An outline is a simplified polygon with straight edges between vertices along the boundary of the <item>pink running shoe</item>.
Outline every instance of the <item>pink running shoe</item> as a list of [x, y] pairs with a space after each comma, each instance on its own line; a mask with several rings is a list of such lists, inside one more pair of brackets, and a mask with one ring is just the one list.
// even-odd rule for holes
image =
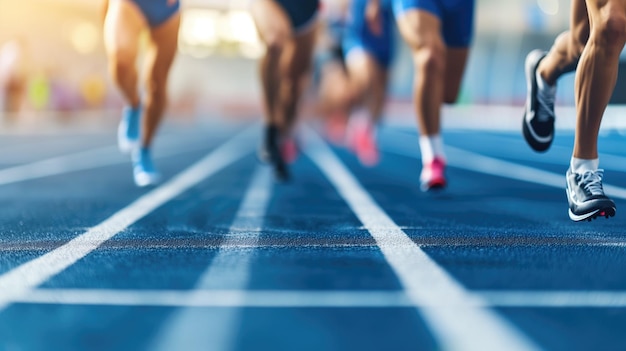
[[372, 167], [379, 163], [380, 157], [375, 137], [374, 127], [367, 120], [362, 122], [356, 123], [352, 126], [350, 141], [350, 145], [361, 163], [365, 166]]
[[421, 190], [426, 192], [427, 191], [436, 190], [445, 188], [447, 183], [445, 177], [445, 162], [443, 159], [435, 157], [429, 164], [424, 165], [420, 176]]
[[298, 147], [296, 141], [292, 137], [284, 139], [281, 145], [281, 153], [286, 163], [291, 164], [295, 162], [299, 155]]
[[347, 117], [346, 117], [339, 113], [337, 113], [330, 116], [325, 124], [325, 128], [326, 136], [329, 141], [335, 145], [340, 146], [344, 146], [346, 138], [347, 122]]

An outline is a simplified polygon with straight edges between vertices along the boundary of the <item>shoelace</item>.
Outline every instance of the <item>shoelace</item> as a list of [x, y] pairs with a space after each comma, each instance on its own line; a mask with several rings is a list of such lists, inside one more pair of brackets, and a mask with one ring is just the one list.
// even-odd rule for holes
[[584, 189], [592, 195], [604, 195], [602, 184], [603, 173], [603, 169], [599, 169], [595, 171], [585, 171], [582, 175], [581, 180], [581, 184]]

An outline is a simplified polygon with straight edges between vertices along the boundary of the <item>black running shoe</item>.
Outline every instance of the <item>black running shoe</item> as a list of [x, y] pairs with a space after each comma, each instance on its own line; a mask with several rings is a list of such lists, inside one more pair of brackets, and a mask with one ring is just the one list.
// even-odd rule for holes
[[566, 176], [566, 190], [569, 206], [569, 217], [574, 221], [592, 220], [599, 216], [603, 216], [607, 218], [614, 216], [616, 211], [616, 207], [614, 202], [604, 194], [602, 183], [603, 173], [602, 169], [594, 171], [586, 171], [582, 174], [575, 173], [568, 169]]
[[523, 134], [526, 141], [533, 150], [540, 152], [546, 151], [550, 146], [554, 137], [554, 130], [555, 116], [554, 109], [555, 91], [548, 91], [540, 93], [537, 85], [536, 72], [538, 66], [541, 61], [546, 55], [545, 51], [537, 50], [533, 50], [527, 55], [525, 63], [525, 71], [527, 86], [527, 97], [525, 111], [523, 121]]
[[273, 166], [276, 180], [283, 182], [288, 181], [290, 177], [288, 168], [280, 149], [279, 134], [278, 128], [274, 126], [265, 126], [265, 132], [264, 139], [262, 142], [258, 151], [258, 157], [260, 161], [267, 163]]

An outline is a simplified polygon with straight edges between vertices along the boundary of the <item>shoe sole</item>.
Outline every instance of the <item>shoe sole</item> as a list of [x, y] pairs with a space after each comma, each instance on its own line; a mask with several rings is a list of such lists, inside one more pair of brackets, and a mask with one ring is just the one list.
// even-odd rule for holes
[[444, 189], [447, 185], [446, 181], [444, 180], [438, 180], [428, 184], [424, 184], [419, 188], [424, 192], [439, 191]]
[[528, 145], [534, 150], [538, 152], [544, 152], [549, 149], [553, 140], [553, 135], [550, 136], [549, 141], [545, 142], [538, 141], [537, 138], [531, 130], [530, 122], [527, 119], [527, 115], [529, 108], [528, 103], [536, 93], [537, 82], [536, 81], [536, 68], [539, 64], [545, 55], [537, 61], [531, 60], [531, 57], [534, 58], [535, 52], [540, 52], [539, 50], [535, 50], [528, 55], [525, 62], [525, 73], [527, 85], [527, 103], [525, 107], [522, 123], [523, 135]]
[[616, 211], [616, 207], [607, 207], [605, 208], [598, 209], [592, 212], [580, 215], [574, 214], [569, 208], [568, 212], [570, 219], [576, 222], [585, 221], [585, 220], [590, 221], [597, 219], [598, 217], [602, 217], [609, 218], [615, 216]]

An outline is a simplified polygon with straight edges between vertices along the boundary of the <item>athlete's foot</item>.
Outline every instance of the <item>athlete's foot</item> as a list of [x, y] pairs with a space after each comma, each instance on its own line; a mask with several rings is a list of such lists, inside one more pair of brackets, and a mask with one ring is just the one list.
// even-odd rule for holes
[[346, 141], [347, 117], [345, 117], [339, 113], [330, 116], [328, 120], [325, 125], [325, 133], [328, 140], [332, 143], [338, 146], [343, 146]]
[[447, 184], [445, 177], [445, 161], [439, 158], [434, 158], [432, 161], [424, 165], [420, 177], [420, 181], [421, 185], [420, 187], [422, 191], [429, 191], [443, 189]]
[[118, 126], [118, 144], [119, 150], [123, 153], [129, 153], [138, 146], [141, 112], [141, 108], [126, 107], [123, 111], [121, 120]]
[[261, 161], [269, 164], [273, 167], [276, 180], [284, 183], [290, 179], [289, 171], [281, 150], [279, 140], [279, 133], [278, 128], [271, 126], [265, 126], [265, 132], [264, 139], [261, 144], [258, 152], [258, 156]]
[[525, 73], [527, 85], [527, 97], [523, 122], [523, 134], [526, 141], [533, 150], [540, 152], [546, 151], [550, 146], [554, 137], [554, 126], [555, 120], [554, 105], [556, 90], [556, 86], [549, 86], [543, 82], [539, 85], [537, 69], [541, 61], [547, 54], [540, 50], [533, 50], [527, 55], [525, 65]]
[[600, 216], [608, 218], [614, 216], [616, 211], [616, 207], [614, 202], [604, 194], [602, 183], [603, 174], [603, 170], [587, 171], [581, 174], [575, 173], [569, 168], [566, 174], [566, 193], [568, 198], [569, 208], [569, 217], [574, 221], [592, 220]]
[[299, 155], [299, 149], [296, 141], [293, 137], [289, 137], [283, 139], [280, 143], [281, 154], [283, 158], [287, 164], [291, 164], [295, 162]]
[[161, 178], [160, 174], [156, 170], [151, 156], [150, 149], [141, 147], [143, 148], [137, 148], [132, 152], [133, 169], [133, 173], [135, 184], [140, 187], [155, 185], [159, 183]]
[[370, 167], [378, 164], [380, 157], [376, 141], [375, 132], [375, 127], [367, 120], [362, 120], [352, 123], [350, 133], [350, 144], [361, 164]]

